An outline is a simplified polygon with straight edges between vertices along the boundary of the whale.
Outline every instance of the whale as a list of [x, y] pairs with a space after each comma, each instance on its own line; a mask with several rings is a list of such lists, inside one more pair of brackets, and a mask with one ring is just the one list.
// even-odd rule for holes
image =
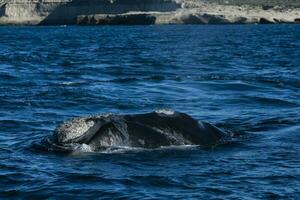
[[58, 151], [64, 151], [68, 152], [73, 151], [79, 148], [85, 147], [92, 151], [99, 151], [110, 148], [126, 147], [155, 149], [156, 148], [183, 145], [197, 145], [205, 147], [213, 147], [223, 143], [229, 135], [227, 132], [207, 122], [197, 120], [187, 114], [170, 110], [158, 110], [153, 112], [138, 114], [105, 114], [81, 117], [74, 118], [66, 121], [58, 125], [53, 134], [50, 140], [52, 149]]

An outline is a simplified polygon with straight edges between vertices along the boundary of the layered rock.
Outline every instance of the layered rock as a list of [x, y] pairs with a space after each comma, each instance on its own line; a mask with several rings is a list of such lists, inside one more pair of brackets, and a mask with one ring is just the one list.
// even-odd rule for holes
[[12, 24], [53, 25], [76, 24], [76, 19], [78, 15], [103, 14], [113, 14], [124, 13], [132, 11], [143, 11], [141, 12], [155, 11], [164, 12], [177, 10], [182, 5], [170, 0], [9, 0], [2, 4], [0, 11], [0, 24]]
[[[52, 25], [69, 25], [73, 24], [88, 25], [110, 25], [123, 24], [127, 25], [146, 24], [226, 24], [273, 23], [299, 23], [300, 19], [300, 8], [297, 3], [291, 4], [284, 3], [278, 4], [272, 3], [259, 3], [255, 0], [248, 0], [244, 1], [234, 0], [227, 1], [221, 0], [0, 0], [0, 24], [9, 24]], [[272, 2], [275, 0], [268, 0], [268, 2]]]

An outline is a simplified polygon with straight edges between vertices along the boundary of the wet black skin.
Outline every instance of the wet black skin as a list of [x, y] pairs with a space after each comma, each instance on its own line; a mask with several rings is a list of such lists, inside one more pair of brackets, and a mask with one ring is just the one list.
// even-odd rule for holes
[[[85, 118], [86, 121], [91, 120], [99, 125], [95, 128], [88, 130], [80, 136], [67, 142], [63, 142], [58, 139], [60, 132], [56, 132], [53, 136], [53, 141], [56, 146], [67, 146], [73, 143], [90, 145], [94, 149], [99, 149], [103, 148], [103, 142], [104, 140], [108, 141], [116, 136], [119, 142], [115, 143], [119, 146], [124, 146], [148, 148], [156, 148], [164, 146], [177, 145], [199, 145], [209, 147], [214, 146], [221, 143], [227, 135], [227, 133], [213, 125], [206, 122], [200, 122], [194, 119], [190, 116], [184, 113], [174, 112], [174, 114], [170, 114], [151, 112], [151, 113], [127, 115], [111, 115]], [[106, 146], [113, 146], [116, 144], [108, 142]]]

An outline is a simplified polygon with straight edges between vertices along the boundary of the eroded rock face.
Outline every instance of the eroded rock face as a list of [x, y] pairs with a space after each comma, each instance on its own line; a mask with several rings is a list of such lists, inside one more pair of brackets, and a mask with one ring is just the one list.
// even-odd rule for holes
[[100, 15], [82, 16], [78, 16], [77, 19], [77, 24], [82, 25], [148, 25], [155, 24], [156, 18], [154, 15], [142, 13], [143, 14], [134, 14], [106, 15]]
[[[261, 18], [259, 20], [260, 25], [261, 24], [273, 24], [277, 22], [273, 20], [275, 19]], [[279, 22], [281, 21], [276, 21]]]
[[257, 5], [252, 2], [251, 5], [242, 3], [234, 4], [232, 0], [230, 4], [225, 4], [217, 0], [121, 0], [0, 0], [0, 24], [45, 25], [69, 25], [73, 24], [88, 25], [136, 25], [159, 24], [239, 24], [260, 23], [264, 24], [275, 23], [299, 23], [300, 15], [300, 6], [279, 6], [257, 3]]
[[135, 11], [144, 12], [154, 11], [161, 12], [166, 12], [173, 11], [181, 7], [181, 4], [171, 0], [44, 0], [40, 1], [36, 0], [6, 0], [9, 2], [0, 4], [0, 24], [32, 24], [53, 25], [76, 24], [77, 16], [81, 15], [102, 14], [118, 14]]

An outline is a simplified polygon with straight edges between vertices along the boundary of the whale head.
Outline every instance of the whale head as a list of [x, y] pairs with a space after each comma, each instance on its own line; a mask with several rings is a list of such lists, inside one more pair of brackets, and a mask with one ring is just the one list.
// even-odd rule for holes
[[54, 134], [54, 141], [58, 144], [82, 143], [84, 143], [88, 142], [98, 131], [99, 131], [102, 126], [106, 123], [104, 118], [98, 117], [84, 117], [82, 118], [75, 118], [65, 122], [60, 125], [55, 129]]

